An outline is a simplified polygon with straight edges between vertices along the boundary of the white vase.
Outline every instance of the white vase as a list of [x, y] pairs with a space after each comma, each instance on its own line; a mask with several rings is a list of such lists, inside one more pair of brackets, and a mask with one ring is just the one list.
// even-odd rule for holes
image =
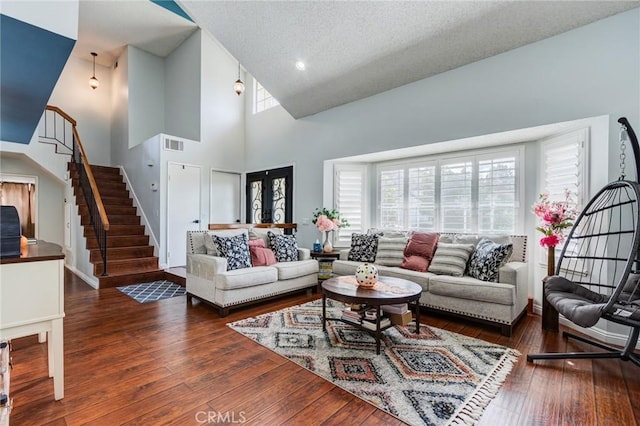
[[323, 252], [326, 253], [331, 253], [333, 250], [332, 244], [331, 244], [329, 235], [330, 231], [326, 231], [325, 234], [325, 238], [323, 246]]

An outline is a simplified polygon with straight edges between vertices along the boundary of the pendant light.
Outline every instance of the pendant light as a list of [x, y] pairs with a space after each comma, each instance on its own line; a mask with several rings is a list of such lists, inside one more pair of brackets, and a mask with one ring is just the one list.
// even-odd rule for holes
[[234, 90], [237, 94], [239, 96], [243, 93], [245, 88], [244, 84], [240, 78], [240, 65], [238, 62], [238, 78], [235, 82], [233, 86]]
[[90, 52], [93, 57], [93, 75], [89, 80], [89, 84], [91, 88], [95, 90], [99, 85], [98, 79], [95, 76], [95, 60], [97, 55], [98, 54], [94, 52]]

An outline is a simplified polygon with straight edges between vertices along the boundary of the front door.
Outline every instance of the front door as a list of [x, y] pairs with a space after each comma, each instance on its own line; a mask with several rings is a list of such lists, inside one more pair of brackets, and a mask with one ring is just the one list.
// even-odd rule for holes
[[246, 223], [291, 223], [293, 219], [292, 209], [293, 203], [293, 166], [250, 173], [247, 174], [246, 198]]
[[167, 224], [167, 263], [169, 267], [186, 266], [186, 232], [190, 230], [200, 230], [201, 186], [201, 167], [175, 163], [168, 163], [168, 180], [167, 203], [168, 207]]

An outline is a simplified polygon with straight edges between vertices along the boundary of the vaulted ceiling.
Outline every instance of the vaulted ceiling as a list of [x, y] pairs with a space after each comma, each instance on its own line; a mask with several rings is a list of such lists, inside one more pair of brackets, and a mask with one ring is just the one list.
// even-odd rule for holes
[[[638, 6], [638, 1], [317, 1], [217, 1], [177, 0], [196, 23], [214, 36], [280, 103], [293, 117], [299, 118], [366, 97], [538, 41]], [[299, 59], [306, 64], [306, 70], [300, 71], [294, 66]]]

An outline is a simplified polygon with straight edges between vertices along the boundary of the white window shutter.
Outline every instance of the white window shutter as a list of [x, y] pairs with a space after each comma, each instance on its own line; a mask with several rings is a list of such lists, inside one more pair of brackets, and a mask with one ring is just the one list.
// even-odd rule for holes
[[366, 220], [366, 166], [360, 165], [335, 165], [335, 173], [334, 204], [336, 209], [340, 214], [341, 218], [346, 219], [350, 226], [344, 228], [340, 228], [335, 234], [335, 242], [337, 246], [341, 246], [350, 245], [352, 232], [360, 233], [365, 232]]

